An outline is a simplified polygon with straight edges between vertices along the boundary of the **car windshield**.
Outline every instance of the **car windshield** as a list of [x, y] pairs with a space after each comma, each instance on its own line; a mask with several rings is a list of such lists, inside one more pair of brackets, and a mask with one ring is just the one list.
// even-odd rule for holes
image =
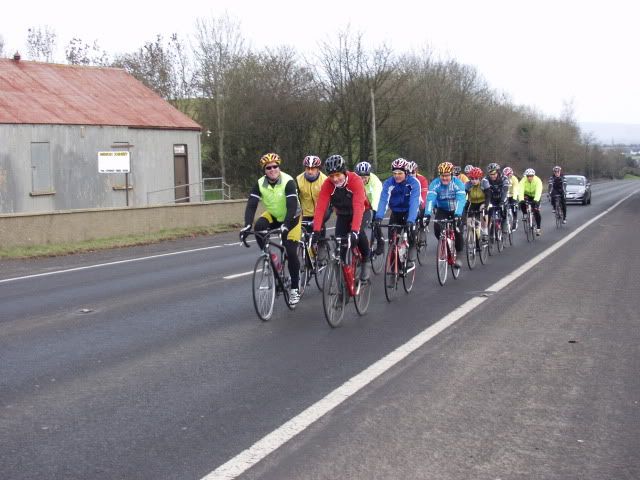
[[567, 184], [570, 185], [575, 185], [584, 186], [585, 184], [585, 179], [582, 177], [566, 177]]

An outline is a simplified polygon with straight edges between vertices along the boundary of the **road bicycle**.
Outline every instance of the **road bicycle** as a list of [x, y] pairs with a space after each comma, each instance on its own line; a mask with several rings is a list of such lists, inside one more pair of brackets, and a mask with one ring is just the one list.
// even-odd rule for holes
[[356, 310], [359, 315], [364, 315], [369, 307], [371, 292], [371, 281], [360, 281], [359, 274], [363, 258], [361, 253], [357, 246], [351, 246], [351, 236], [341, 237], [332, 236], [330, 241], [334, 242], [334, 247], [331, 251], [324, 276], [323, 297], [323, 307], [327, 323], [333, 328], [339, 327], [343, 319], [345, 306], [349, 298], [353, 298]]
[[474, 268], [477, 262], [477, 258], [479, 257], [482, 264], [486, 264], [488, 260], [488, 238], [483, 238], [481, 230], [481, 220], [484, 215], [484, 211], [481, 209], [468, 212], [467, 219], [467, 225], [465, 237], [465, 246], [467, 261], [467, 263], [470, 269]]
[[[292, 310], [296, 307], [289, 303], [289, 289], [291, 285], [291, 280], [288, 272], [286, 248], [281, 243], [275, 243], [271, 238], [274, 234], [280, 238], [281, 228], [261, 231], [248, 230], [247, 235], [259, 236], [264, 242], [261, 253], [255, 264], [252, 280], [254, 308], [259, 318], [264, 321], [268, 321], [272, 317], [276, 296], [282, 295], [288, 308]], [[249, 247], [244, 237], [243, 239], [244, 246]]]
[[525, 200], [525, 211], [522, 216], [523, 228], [528, 242], [535, 242], [535, 221], [533, 213], [532, 204], [530, 200]]
[[488, 251], [489, 255], [494, 255], [494, 246], [500, 253], [504, 248], [504, 241], [502, 224], [503, 222], [501, 208], [493, 205], [490, 209], [488, 230], [489, 234]]
[[391, 302], [398, 292], [399, 279], [402, 278], [403, 287], [406, 293], [410, 293], [413, 287], [415, 281], [416, 267], [415, 262], [409, 261], [409, 248], [408, 233], [406, 225], [392, 224], [385, 225], [391, 229], [390, 236], [388, 242], [388, 249], [385, 264], [384, 280], [385, 296], [388, 302]]
[[302, 298], [307, 286], [311, 283], [312, 276], [319, 290], [323, 288], [324, 275], [326, 271], [326, 267], [329, 257], [330, 249], [326, 238], [320, 238], [314, 251], [311, 245], [312, 221], [302, 221], [302, 234], [297, 250], [300, 266], [300, 276], [299, 293]]
[[455, 280], [460, 276], [460, 268], [455, 266], [457, 252], [455, 248], [455, 234], [458, 229], [453, 219], [449, 218], [448, 219], [434, 220], [434, 223], [441, 224], [441, 229], [436, 250], [436, 263], [438, 280], [440, 285], [444, 286], [446, 282], [449, 267]]
[[507, 228], [506, 232], [506, 237], [505, 244], [507, 240], [509, 242], [509, 246], [513, 246], [513, 220], [514, 220], [512, 208], [507, 203], [506, 210], [506, 216]]
[[552, 205], [554, 212], [556, 227], [558, 229], [562, 227], [563, 217], [562, 209], [560, 199], [560, 194], [551, 195], [550, 202]]

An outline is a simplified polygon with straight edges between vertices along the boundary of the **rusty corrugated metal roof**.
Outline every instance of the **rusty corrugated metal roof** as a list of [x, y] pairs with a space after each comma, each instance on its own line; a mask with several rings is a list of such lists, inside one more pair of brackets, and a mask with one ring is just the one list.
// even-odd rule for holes
[[201, 126], [171, 105], [122, 69], [52, 64], [8, 59], [0, 59], [0, 124], [43, 124], [124, 126], [142, 128], [180, 129], [201, 130]]

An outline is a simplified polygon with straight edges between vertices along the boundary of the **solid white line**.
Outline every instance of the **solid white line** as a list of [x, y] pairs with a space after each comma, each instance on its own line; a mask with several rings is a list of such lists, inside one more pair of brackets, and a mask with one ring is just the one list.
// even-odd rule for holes
[[221, 245], [217, 245], [206, 247], [181, 251], [155, 255], [124, 260], [78, 267], [67, 269], [24, 276], [0, 280], [0, 284], [21, 280], [54, 275], [64, 273], [79, 271], [115, 265], [135, 262], [183, 254], [214, 249], [223, 247]]
[[[488, 299], [490, 297], [474, 297], [466, 302], [432, 325], [418, 334], [401, 346], [346, 382], [323, 398], [266, 436], [207, 475], [201, 480], [230, 480], [234, 479], [253, 466], [333, 409], [384, 373], [399, 362]], [[628, 195], [608, 209], [595, 217], [501, 280], [489, 287], [488, 291], [498, 292], [559, 248], [586, 228], [636, 193], [637, 191]]]
[[[253, 273], [253, 271], [250, 271], [241, 273], [237, 274], [234, 274], [222, 277], [224, 278], [222, 279], [227, 279], [227, 280], [249, 275]], [[257, 271], [262, 271], [262, 269], [258, 269]]]

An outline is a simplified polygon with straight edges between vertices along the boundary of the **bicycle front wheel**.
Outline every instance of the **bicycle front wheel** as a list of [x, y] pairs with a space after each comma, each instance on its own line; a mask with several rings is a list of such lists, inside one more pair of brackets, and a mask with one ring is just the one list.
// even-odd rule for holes
[[316, 254], [316, 258], [314, 260], [314, 274], [316, 285], [321, 292], [323, 289], [324, 280], [327, 267], [330, 257], [330, 252], [329, 245], [325, 242], [321, 242], [318, 246]]
[[377, 246], [377, 242], [372, 242], [372, 249], [370, 259], [373, 273], [377, 275], [383, 272], [384, 268], [385, 256], [384, 242], [382, 242], [383, 248], [383, 253], [379, 255], [374, 255], [375, 246]]
[[[364, 315], [368, 308], [370, 302], [371, 292], [371, 284], [370, 280], [362, 281], [356, 278], [356, 292], [354, 302], [356, 310], [359, 315]], [[359, 264], [358, 268], [354, 269], [354, 272], [360, 272]]]
[[527, 242], [531, 242], [532, 240], [532, 230], [530, 226], [530, 223], [527, 216], [523, 217], [523, 221], [524, 231], [526, 236]]
[[440, 285], [444, 286], [447, 278], [448, 266], [447, 243], [446, 238], [442, 235], [438, 242], [437, 249], [437, 274]]
[[416, 269], [416, 263], [406, 261], [403, 267], [403, 287], [406, 293], [410, 293], [413, 287], [415, 281]]
[[496, 238], [496, 243], [498, 252], [502, 252], [504, 248], [504, 238], [502, 228], [503, 227], [496, 224], [495, 234]]
[[275, 298], [276, 288], [274, 274], [269, 257], [264, 254], [257, 259], [254, 269], [252, 282], [253, 288], [253, 299], [255, 310], [259, 318], [263, 321], [267, 321], [272, 317]]
[[421, 265], [426, 265], [427, 261], [427, 231], [426, 227], [418, 230], [417, 238], [416, 242], [416, 246], [417, 254], [416, 252], [418, 263]]
[[312, 270], [312, 266], [308, 257], [306, 245], [302, 242], [299, 242], [297, 252], [299, 263], [299, 294], [301, 298], [304, 294], [307, 286], [310, 280]]
[[396, 245], [394, 245], [389, 247], [385, 263], [385, 276], [384, 281], [385, 295], [388, 302], [391, 302], [397, 293], [399, 274], [399, 268], [398, 249]]
[[491, 256], [495, 255], [494, 254], [495, 238], [495, 224], [493, 220], [491, 220], [489, 224], [488, 233], [489, 233], [488, 240], [488, 254]]
[[479, 254], [480, 260], [483, 265], [486, 265], [488, 262], [488, 241], [485, 239], [481, 238], [476, 238]]
[[327, 323], [334, 329], [339, 326], [343, 318], [347, 292], [346, 293], [342, 272], [338, 260], [330, 260], [327, 265], [323, 283], [323, 307]]
[[465, 247], [466, 253], [467, 263], [470, 269], [472, 269], [475, 267], [477, 260], [476, 235], [475, 227], [467, 228], [466, 243]]

